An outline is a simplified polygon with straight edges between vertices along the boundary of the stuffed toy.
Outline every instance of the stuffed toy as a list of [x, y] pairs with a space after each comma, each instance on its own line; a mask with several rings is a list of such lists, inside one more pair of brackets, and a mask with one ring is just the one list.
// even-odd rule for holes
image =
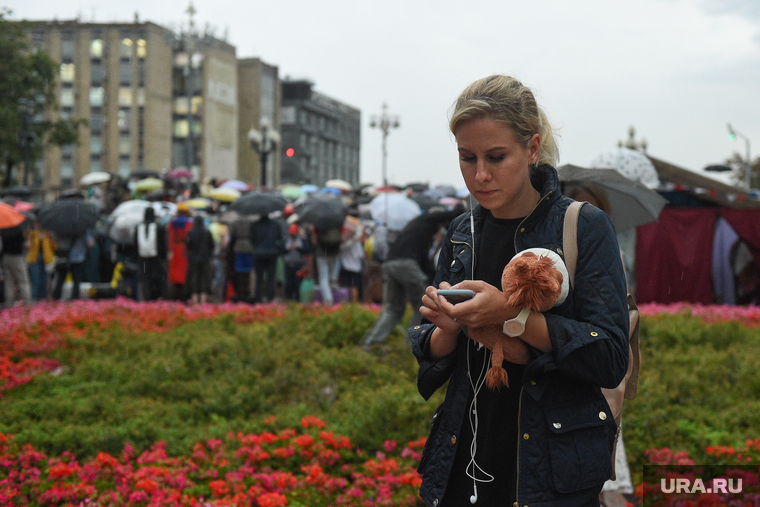
[[[530, 311], [544, 312], [563, 303], [567, 296], [569, 288], [569, 276], [565, 265], [559, 255], [547, 249], [533, 248], [519, 252], [505, 267], [502, 276], [502, 290], [508, 306], [523, 308], [519, 316], [502, 325], [493, 325], [478, 327], [469, 327], [467, 331], [470, 337], [492, 351], [492, 363], [486, 377], [486, 384], [492, 389], [498, 390], [501, 386], [509, 386], [508, 374], [501, 365], [504, 359], [515, 364], [527, 364], [530, 357], [530, 353], [526, 343], [519, 338]], [[504, 334], [516, 323], [518, 329], [514, 337]]]

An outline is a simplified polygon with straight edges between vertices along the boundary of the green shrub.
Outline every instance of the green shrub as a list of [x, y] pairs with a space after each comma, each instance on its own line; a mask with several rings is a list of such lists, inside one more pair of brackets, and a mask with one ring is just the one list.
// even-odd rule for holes
[[413, 440], [425, 433], [435, 403], [424, 403], [416, 390], [416, 363], [401, 333], [395, 330], [382, 357], [367, 353], [356, 345], [378, 315], [361, 305], [345, 305], [333, 313], [318, 313], [298, 305], [289, 306], [284, 317], [267, 324], [237, 324], [230, 315], [189, 323], [165, 333], [130, 334], [112, 325], [104, 331], [89, 330], [84, 337], [70, 340], [71, 348], [58, 352], [65, 372], [56, 376], [42, 376], [0, 398], [0, 433], [15, 433], [17, 442], [27, 442], [52, 455], [68, 450], [83, 458], [101, 451], [118, 454], [128, 440], [141, 452], [157, 440], [166, 440], [168, 453], [182, 454], [197, 441], [224, 437], [229, 433], [263, 431], [263, 420], [273, 414], [282, 427], [298, 425], [301, 417], [312, 414], [328, 421], [337, 433], [345, 434], [363, 449], [381, 449], [384, 439]]

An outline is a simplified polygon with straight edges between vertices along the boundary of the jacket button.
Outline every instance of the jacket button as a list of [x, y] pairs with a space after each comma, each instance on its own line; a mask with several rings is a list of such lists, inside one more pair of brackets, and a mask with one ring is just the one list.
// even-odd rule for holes
[[453, 260], [451, 263], [451, 267], [453, 267], [455, 265], [456, 261], [457, 260]]
[[523, 439], [526, 440], [530, 439], [529, 438], [529, 434], [527, 433], [526, 433], [523, 435]]
[[417, 330], [418, 330], [422, 327], [420, 326], [416, 326], [412, 329]]
[[524, 232], [525, 230], [524, 226], [523, 228], [520, 229], [520, 232]]
[[535, 380], [531, 380], [530, 383], [530, 384], [535, 386], [537, 384]]
[[598, 336], [598, 333], [596, 332], [591, 332], [590, 335], [594, 337]]
[[437, 500], [436, 498], [433, 502], [433, 506], [437, 506], [439, 502], [438, 498]]
[[452, 435], [451, 440], [452, 445], [456, 444], [457, 440], [457, 439], [456, 435]]
[[556, 422], [552, 424], [555, 429], [560, 429], [562, 425], [560, 424], [562, 423]]
[[602, 420], [606, 420], [607, 418], [607, 414], [603, 411], [599, 413], [599, 418]]

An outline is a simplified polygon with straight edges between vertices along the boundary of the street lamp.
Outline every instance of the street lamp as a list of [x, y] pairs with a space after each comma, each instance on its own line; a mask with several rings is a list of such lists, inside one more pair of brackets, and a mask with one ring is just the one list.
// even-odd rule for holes
[[255, 130], [252, 126], [248, 133], [248, 138], [252, 148], [258, 152], [260, 159], [261, 187], [265, 187], [267, 182], [267, 163], [268, 155], [273, 152], [280, 141], [280, 135], [278, 131], [272, 128], [268, 117], [261, 117], [259, 126], [260, 130]]
[[399, 128], [400, 125], [398, 116], [389, 116], [387, 113], [387, 103], [383, 103], [382, 110], [382, 115], [379, 117], [375, 116], [371, 117], [370, 126], [372, 128], [380, 128], [383, 134], [382, 141], [382, 168], [383, 186], [388, 186], [387, 175], [387, 149], [386, 147], [387, 137], [391, 128]]
[[746, 136], [732, 128], [731, 124], [728, 122], [727, 126], [730, 136], [732, 140], [736, 140], [737, 137], [741, 137], [745, 140], [746, 148], [746, 163], [745, 180], [745, 184], [747, 188], [747, 192], [751, 190], [751, 172], [750, 145], [750, 141]]

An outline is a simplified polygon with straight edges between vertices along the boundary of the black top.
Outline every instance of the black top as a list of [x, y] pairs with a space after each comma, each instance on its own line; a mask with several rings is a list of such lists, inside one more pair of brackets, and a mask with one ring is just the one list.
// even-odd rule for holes
[[390, 246], [386, 260], [405, 259], [415, 259], [422, 270], [429, 275], [434, 274], [434, 267], [429, 257], [429, 252], [434, 236], [442, 226], [448, 226], [453, 219], [461, 213], [460, 209], [456, 208], [450, 211], [432, 211], [426, 212], [411, 220], [402, 230], [394, 242]]
[[[477, 398], [477, 419], [470, 408], [474, 393], [471, 386], [467, 412], [469, 416], [463, 422], [456, 455], [443, 503], [445, 507], [470, 505], [470, 497], [473, 493], [473, 479], [466, 474], [474, 475], [471, 460], [472, 428], [477, 424], [477, 447], [475, 456], [478, 498], [477, 507], [502, 506], [511, 506], [516, 492], [516, 478], [519, 398], [525, 366], [504, 361], [503, 366], [508, 373], [510, 388], [502, 387], [500, 391], [491, 390], [484, 384], [485, 376], [491, 364], [491, 353], [484, 347], [478, 350], [475, 342], [470, 340], [468, 346], [470, 371], [475, 389], [482, 382]], [[504, 267], [515, 254], [514, 237], [517, 228], [522, 219], [496, 219], [489, 213], [485, 220], [476, 259], [475, 277], [501, 289], [501, 277]], [[488, 482], [479, 482], [490, 478], [485, 473], [492, 475], [495, 480]]]

